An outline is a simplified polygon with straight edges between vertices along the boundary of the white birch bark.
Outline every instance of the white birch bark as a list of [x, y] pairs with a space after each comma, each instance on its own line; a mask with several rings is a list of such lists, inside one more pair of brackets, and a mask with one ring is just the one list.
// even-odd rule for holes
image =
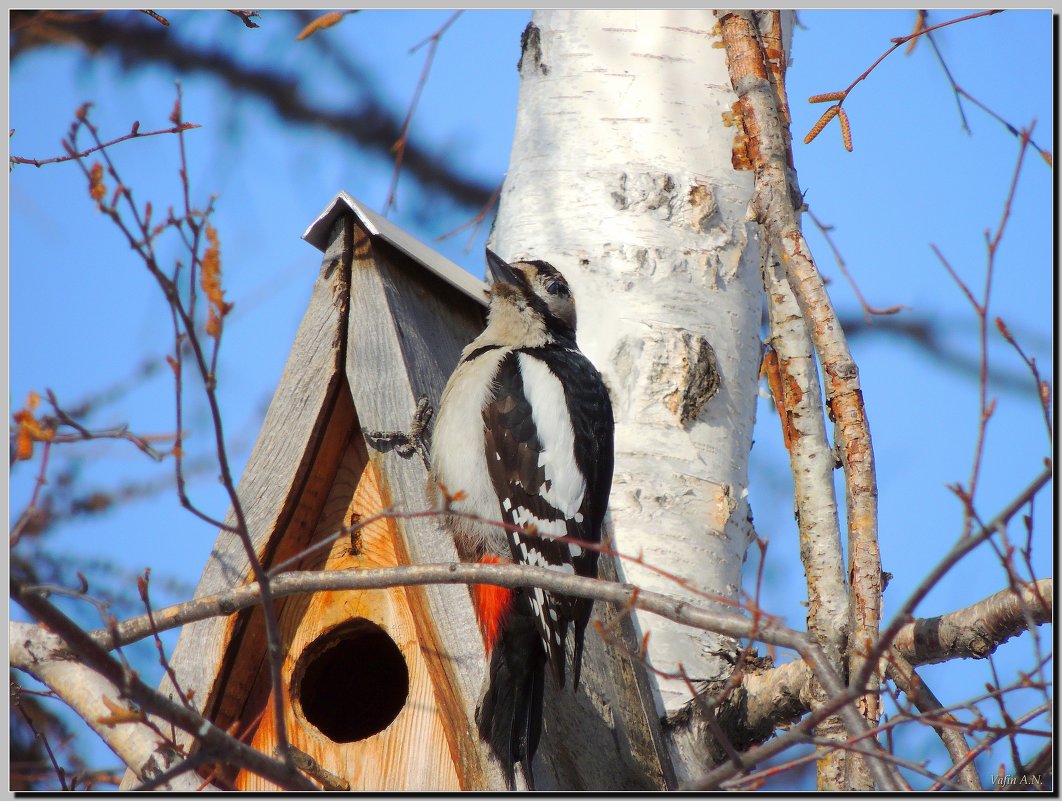
[[[536, 11], [525, 35], [516, 133], [491, 246], [502, 258], [530, 257], [548, 260], [568, 278], [578, 303], [580, 347], [603, 373], [613, 395], [616, 418], [616, 468], [610, 506], [616, 550], [690, 582], [688, 587], [628, 559], [621, 566], [626, 581], [679, 599], [703, 598], [702, 593], [737, 601], [744, 556], [752, 535], [746, 483], [761, 352], [759, 333], [762, 303], [758, 231], [747, 219], [754, 175], [732, 169], [731, 152], [734, 131], [725, 122], [735, 100], [715, 19], [711, 11]], [[715, 678], [724, 666], [712, 653], [733, 645], [722, 637], [636, 613], [640, 633], [649, 633], [648, 654], [653, 667], [672, 674], [682, 666], [690, 677]], [[674, 711], [691, 698], [683, 680], [656, 677], [660, 711]], [[719, 385], [712, 393], [711, 349]]]
[[[122, 761], [132, 769], [131, 787], [160, 775], [178, 763], [181, 758], [171, 746], [161, 740], [157, 731], [142, 722], [114, 720], [116, 709], [123, 710], [130, 708], [120, 688], [70, 654], [61, 638], [37, 625], [11, 621], [9, 625], [10, 647], [10, 665], [32, 675], [47, 686], [94, 730]], [[162, 790], [195, 793], [202, 789], [213, 791], [218, 789], [191, 770], [174, 777], [162, 786]]]

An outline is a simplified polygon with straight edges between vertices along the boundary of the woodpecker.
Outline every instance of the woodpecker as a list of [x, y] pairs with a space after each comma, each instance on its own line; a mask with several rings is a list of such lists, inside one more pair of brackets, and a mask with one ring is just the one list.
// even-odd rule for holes
[[[586, 546], [599, 543], [612, 480], [614, 423], [610, 397], [599, 372], [577, 347], [575, 303], [566, 280], [552, 265], [540, 260], [506, 262], [487, 249], [487, 261], [493, 277], [486, 330], [465, 348], [443, 394], [431, 446], [433, 479], [457, 497], [449, 508], [478, 516], [479, 520], [452, 515], [446, 520], [463, 560], [531, 564], [581, 576], [597, 576], [598, 550]], [[515, 765], [520, 762], [529, 789], [535, 789], [531, 765], [542, 730], [544, 670], [547, 663], [561, 689], [570, 663], [573, 690], [578, 686], [584, 637], [593, 602], [533, 588], [512, 590], [486, 585], [472, 587], [474, 605], [490, 661], [476, 718], [479, 732], [501, 762], [510, 790], [514, 785]], [[508, 529], [485, 521], [504, 521]]]

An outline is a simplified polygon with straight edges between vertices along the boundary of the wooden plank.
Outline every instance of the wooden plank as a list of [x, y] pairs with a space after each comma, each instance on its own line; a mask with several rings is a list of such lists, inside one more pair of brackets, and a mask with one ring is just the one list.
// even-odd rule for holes
[[[323, 444], [323, 435], [342, 383], [349, 301], [350, 219], [337, 222], [283, 373], [237, 489], [258, 554], [266, 555], [297, 516], [300, 502], [316, 502], [313, 486], [307, 486]], [[184, 626], [170, 660], [180, 684], [209, 713], [214, 703], [227, 649], [234, 632], [233, 618], [214, 618]], [[196, 597], [220, 592], [244, 582], [250, 572], [246, 554], [237, 536], [221, 533], [209, 558], [196, 591]], [[126, 788], [136, 779], [128, 771], [121, 787]], [[161, 686], [163, 692], [173, 691], [167, 679]], [[300, 519], [317, 516], [304, 512]]]
[[[291, 743], [314, 758], [324, 768], [349, 781], [352, 790], [460, 791], [456, 762], [445, 733], [449, 722], [437, 701], [425, 654], [404, 590], [400, 587], [386, 590], [324, 592], [286, 599], [279, 619], [284, 657], [283, 675], [293, 699], [309, 698], [306, 702], [293, 702], [285, 711]], [[400, 654], [408, 676], [408, 692], [396, 717], [380, 731], [351, 742], [336, 741], [313, 722], [317, 719], [305, 711], [311, 702], [328, 704], [335, 714], [352, 720], [364, 719], [378, 697], [366, 702], [366, 696], [394, 693], [395, 687], [383, 670], [396, 671], [376, 640], [353, 637], [335, 637], [335, 631], [350, 631], [351, 621], [370, 621], [389, 637]], [[356, 435], [349, 443], [313, 539], [318, 542], [342, 527], [383, 510], [380, 478], [368, 460], [361, 437]], [[395, 521], [379, 520], [358, 531], [355, 551], [348, 536], [304, 559], [299, 570], [343, 570], [394, 566], [405, 563], [395, 546], [397, 534]], [[310, 669], [298, 666], [322, 658], [321, 637], [331, 645], [331, 655], [344, 645], [349, 649], [338, 659], [340, 681], [321, 686], [321, 682], [299, 678]], [[271, 700], [261, 716], [252, 708], [248, 718], [257, 717], [261, 722], [253, 728], [253, 747], [270, 754], [276, 747]], [[268, 791], [279, 789], [254, 774], [242, 772], [234, 782], [240, 790]], [[269, 675], [263, 668], [257, 695], [268, 699]]]
[[[341, 375], [332, 409], [332, 416], [324, 423], [324, 433], [304, 487], [283, 530], [274, 537], [262, 558], [265, 565], [280, 564], [296, 556], [310, 545], [319, 534], [320, 521], [326, 510], [326, 501], [331, 495], [341, 461], [347, 451], [352, 433], [357, 430], [356, 416], [345, 379]], [[267, 703], [270, 687], [270, 669], [265, 659], [266, 637], [261, 607], [256, 606], [242, 612], [230, 622], [231, 634], [215, 689], [213, 703], [206, 708], [211, 719], [224, 729], [239, 721], [242, 732]], [[276, 613], [280, 618], [288, 605], [297, 602], [289, 597], [275, 602]], [[320, 557], [314, 567], [322, 566]], [[246, 580], [251, 581], [249, 571]]]
[[[347, 375], [363, 431], [404, 431], [409, 429], [419, 398], [426, 397], [435, 409], [445, 383], [457, 360], [461, 349], [483, 326], [482, 308], [446, 282], [423, 270], [385, 242], [375, 241], [357, 225], [351, 279], [352, 300], [348, 341]], [[484, 668], [484, 654], [467, 588], [460, 586], [411, 587], [407, 593], [430, 664], [437, 697], [452, 716], [451, 747], [458, 755], [463, 789], [485, 789], [505, 786], [499, 769], [484, 760], [474, 723], [474, 712]], [[383, 497], [396, 511], [420, 511], [431, 508], [426, 466], [418, 453], [404, 458], [394, 447], [369, 451], [369, 459], [383, 478]], [[439, 517], [396, 521], [405, 558], [412, 563], [459, 561], [451, 538], [443, 529]]]

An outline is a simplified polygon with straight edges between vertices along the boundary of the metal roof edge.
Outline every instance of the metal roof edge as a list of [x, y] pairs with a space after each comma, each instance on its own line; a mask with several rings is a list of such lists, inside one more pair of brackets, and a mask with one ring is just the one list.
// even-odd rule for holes
[[336, 220], [343, 214], [349, 212], [355, 215], [371, 236], [381, 238], [419, 263], [446, 282], [483, 306], [487, 305], [487, 285], [407, 232], [385, 218], [375, 213], [344, 191], [340, 191], [325, 209], [306, 230], [302, 238], [322, 252], [326, 250], [331, 232]]

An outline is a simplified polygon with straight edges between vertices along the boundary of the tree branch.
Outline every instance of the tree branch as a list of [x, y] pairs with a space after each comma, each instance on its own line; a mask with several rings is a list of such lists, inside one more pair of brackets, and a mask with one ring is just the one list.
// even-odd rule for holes
[[916, 619], [900, 628], [893, 642], [893, 647], [907, 661], [914, 665], [932, 664], [959, 658], [984, 659], [995, 651], [998, 646], [1027, 629], [1026, 611], [1037, 625], [1053, 622], [1053, 578], [1024, 584], [1019, 594], [1008, 588], [994, 594], [970, 606], [937, 617]]
[[[71, 659], [68, 644], [60, 637], [33, 624], [11, 621], [10, 626], [10, 665], [31, 674], [47, 686], [97, 733], [101, 738], [134, 772], [141, 781], [151, 780], [165, 772], [174, 763], [182, 758], [171, 745], [162, 741], [156, 729], [144, 722], [132, 720], [119, 725], [104, 723], [113, 714], [103, 698], [118, 699], [123, 693], [116, 684], [79, 660]], [[171, 779], [163, 789], [188, 792], [198, 790], [203, 781], [186, 775]]]
[[[122, 181], [107, 149], [100, 150], [107, 174], [118, 184], [109, 207], [96, 194], [97, 189], [103, 190], [101, 165], [89, 170], [82, 159], [75, 156], [76, 162], [85, 174], [99, 210], [110, 218], [126, 238], [160, 288], [169, 305], [177, 341], [175, 366], [177, 401], [176, 466], [179, 494], [183, 506], [201, 518], [236, 533], [244, 547], [252, 573], [259, 582], [267, 643], [267, 660], [271, 670], [277, 744], [279, 752], [294, 774], [295, 767], [291, 757], [284, 714], [279, 631], [267, 576], [252, 541], [229, 463], [212, 359], [208, 359], [195, 324], [197, 271], [205, 275], [208, 254], [200, 255], [203, 233], [210, 239], [212, 230], [206, 223], [212, 210], [213, 198], [203, 212], [195, 211], [191, 205], [182, 120], [182, 96], [179, 82], [176, 101], [169, 119], [176, 125], [180, 157], [180, 175], [185, 214], [179, 220], [171, 212], [169, 220], [153, 231], [150, 226], [151, 205], [147, 205], [142, 213], [134, 201], [131, 189]], [[190, 346], [209, 407], [221, 482], [229, 498], [234, 526], [218, 523], [195, 507], [184, 494], [179, 453], [183, 434], [180, 397], [182, 340]], [[178, 232], [189, 253], [187, 308], [182, 298], [177, 282], [181, 268], [179, 261], [171, 279], [158, 264], [154, 247], [155, 233], [171, 226]], [[71, 154], [77, 154], [77, 136], [82, 127], [87, 129], [98, 146], [103, 144], [96, 127], [88, 117], [86, 104], [79, 109], [64, 145]], [[221, 338], [221, 319], [227, 311], [218, 290], [216, 298], [208, 298], [208, 302], [219, 304], [223, 309], [217, 313], [217, 328], [212, 334], [215, 359]], [[134, 224], [129, 225], [116, 207], [120, 198], [125, 200]], [[220, 283], [220, 257], [214, 253], [214, 280]], [[190, 240], [181, 225], [187, 225], [191, 232]]]
[[[778, 378], [771, 386], [786, 437], [794, 486], [794, 510], [798, 526], [801, 559], [807, 584], [807, 624], [809, 633], [819, 642], [834, 669], [843, 673], [843, 655], [849, 631], [847, 591], [836, 498], [833, 480], [836, 458], [828, 442], [821, 400], [822, 394], [812, 341], [778, 255], [769, 250], [763, 270], [770, 326], [769, 344], [777, 355]], [[838, 749], [818, 763], [818, 789], [843, 789], [847, 752]], [[847, 736], [838, 718], [832, 717], [823, 722], [816, 733], [819, 738], [842, 742]], [[818, 705], [826, 700], [821, 687], [814, 688]]]
[[[889, 657], [886, 667], [886, 673], [921, 714], [930, 718], [937, 718], [947, 723], [960, 724], [952, 714], [943, 711], [943, 705], [909, 663], [894, 651]], [[955, 765], [964, 765], [959, 771], [960, 782], [967, 790], [983, 790], [978, 774], [971, 761], [967, 760], [971, 748], [960, 728], [931, 724], [944, 744]]]
[[[754, 620], [737, 613], [712, 610], [673, 600], [659, 594], [638, 589], [632, 585], [562, 574], [543, 568], [511, 564], [449, 563], [335, 571], [292, 571], [277, 575], [269, 581], [275, 599], [291, 595], [333, 590], [372, 589], [433, 584], [488, 584], [509, 588], [536, 587], [567, 595], [616, 603], [651, 612], [672, 620], [735, 638], [744, 638], [773, 644], [803, 652], [810, 643], [803, 633], [762, 618]], [[231, 590], [153, 611], [154, 624], [159, 632], [215, 616], [231, 614], [260, 602], [259, 585], [253, 582]], [[115, 629], [117, 639], [105, 628], [89, 634], [100, 647], [112, 649], [152, 636], [152, 625], [146, 614], [118, 623]]]
[[[788, 140], [775, 93], [767, 77], [766, 60], [751, 11], [720, 14], [720, 21], [732, 84], [737, 95], [749, 163], [755, 171], [756, 185], [751, 209], [767, 233], [767, 240], [786, 266], [787, 275], [823, 367], [826, 397], [845, 474], [848, 536], [849, 618], [849, 671], [859, 673], [863, 653], [877, 637], [880, 615], [881, 569], [877, 535], [877, 494], [872, 443], [856, 367], [819, 272], [803, 235], [791, 196], [788, 178]], [[880, 701], [874, 692], [862, 696], [858, 705], [866, 720], [875, 725], [880, 716]], [[870, 767], [882, 790], [900, 789], [891, 779], [899, 774], [876, 761]], [[869, 777], [861, 770], [862, 776], [849, 775], [846, 789], [870, 789]], [[867, 685], [875, 688], [881, 681], [874, 673]]]
[[900, 631], [913, 619], [913, 611], [929, 592], [955, 564], [999, 530], [1005, 529], [1007, 522], [1049, 482], [1053, 474], [1052, 468], [1049, 463], [1044, 471], [1003, 510], [977, 533], [962, 537], [920, 583], [915, 590], [902, 605], [893, 620], [881, 635], [871, 654], [876, 659], [894, 642]]
[[[48, 649], [53, 659], [61, 652], [72, 653], [83, 666], [97, 673], [117, 688], [120, 696], [128, 698], [145, 713], [166, 720], [192, 735], [206, 747], [218, 752], [219, 758], [239, 765], [286, 789], [315, 790], [315, 786], [300, 773], [233, 738], [198, 714], [171, 700], [149, 687], [133, 671], [128, 671], [116, 661], [88, 634], [50, 602], [15, 580], [12, 584], [12, 598], [42, 623], [64, 642], [65, 647]], [[35, 660], [22, 668], [32, 673]]]
[[101, 143], [77, 153], [42, 159], [35, 159], [26, 157], [10, 156], [9, 160], [11, 164], [23, 164], [32, 165], [38, 168], [46, 164], [62, 162], [86, 157], [95, 152], [130, 139], [177, 133], [181, 131], [202, 127], [200, 125], [186, 122], [170, 128], [146, 132], [139, 132], [139, 122], [134, 122], [130, 133], [107, 142]]
[[[605, 601], [653, 613], [669, 619], [737, 639], [749, 639], [789, 648], [801, 654], [831, 700], [825, 708], [842, 716], [849, 731], [865, 734], [870, 730], [850, 704], [835, 705], [832, 700], [841, 697], [852, 700], [838, 674], [832, 670], [820, 648], [805, 635], [762, 617], [748, 618], [739, 614], [702, 608], [626, 584], [559, 574], [548, 569], [512, 564], [451, 563], [337, 571], [293, 571], [276, 576], [270, 581], [274, 599], [300, 593], [330, 590], [372, 589], [429, 584], [490, 584], [509, 588], [536, 587], [571, 596]], [[155, 628], [160, 631], [218, 615], [230, 614], [260, 602], [258, 584], [251, 583], [233, 590], [154, 611]], [[145, 615], [91, 634], [92, 640], [104, 649], [130, 643], [151, 635], [151, 622]]]
[[[699, 608], [624, 584], [564, 575], [545, 569], [519, 565], [457, 563], [343, 571], [291, 572], [274, 577], [271, 582], [275, 599], [301, 593], [333, 590], [382, 588], [437, 583], [488, 583], [511, 588], [537, 586], [554, 592], [632, 606], [687, 624], [715, 631], [736, 638], [749, 638], [802, 651], [813, 647], [804, 634], [767, 621], [754, 621], [741, 615]], [[809, 686], [813, 673], [807, 662], [799, 660], [763, 672], [747, 671], [729, 701], [741, 705], [742, 726], [769, 737], [776, 727], [797, 720], [813, 707]], [[155, 629], [162, 631], [214, 616], [231, 614], [260, 602], [257, 585], [252, 583], [232, 590], [154, 611]], [[1023, 621], [1016, 627], [993, 629], [1018, 633], [1024, 624], [1019, 604], [1025, 602], [1039, 621], [1048, 619], [1035, 606], [1036, 598], [1050, 599], [1052, 583], [1047, 579], [1026, 588], [1023, 602], [998, 600], [1011, 591], [1003, 591], [973, 607], [953, 613], [955, 620], [976, 616], [975, 609], [998, 609], [998, 617]], [[152, 636], [152, 623], [147, 614], [88, 634], [98, 646], [108, 649]], [[832, 701], [841, 696], [850, 701], [858, 692], [845, 691], [833, 671], [825, 673], [829, 703], [822, 708], [833, 714], [839, 707]], [[756, 751], [756, 759], [744, 757], [749, 766], [785, 749], [773, 747], [767, 752]], [[12, 624], [12, 643], [25, 636], [20, 624]], [[902, 655], [908, 629], [897, 640]], [[926, 628], [926, 621], [914, 621], [910, 629]], [[814, 721], [825, 720], [830, 714], [816, 714]], [[731, 776], [714, 775], [713, 780], [722, 781]], [[816, 671], [821, 682], [825, 672]], [[785, 748], [797, 743], [795, 737]], [[1049, 610], [1049, 601], [1040, 605]]]

